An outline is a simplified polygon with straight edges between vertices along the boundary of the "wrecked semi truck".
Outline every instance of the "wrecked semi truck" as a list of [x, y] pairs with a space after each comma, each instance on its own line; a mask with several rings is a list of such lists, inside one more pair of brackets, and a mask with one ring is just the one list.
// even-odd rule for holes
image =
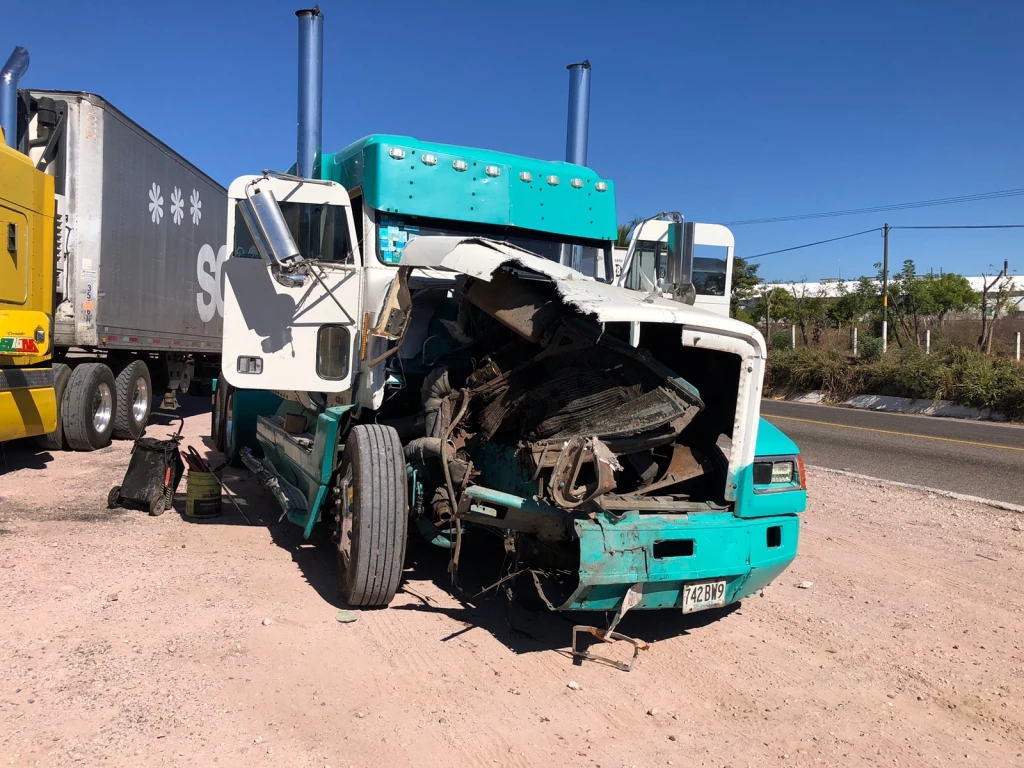
[[[473, 527], [494, 533], [505, 545], [504, 575], [523, 575], [553, 610], [621, 610], [625, 607], [693, 611], [725, 605], [765, 587], [795, 558], [806, 480], [795, 444], [758, 418], [766, 347], [756, 328], [672, 299], [677, 287], [665, 281], [657, 291], [633, 291], [611, 284], [615, 221], [614, 184], [585, 167], [396, 136], [370, 136], [334, 154], [319, 154], [319, 114], [301, 108], [297, 172], [242, 176], [229, 186], [228, 252], [224, 268], [224, 366], [213, 415], [217, 441], [254, 471], [306, 538], [318, 523], [330, 528], [339, 553], [341, 594], [353, 606], [387, 605], [400, 584], [407, 534], [414, 530], [450, 552], [453, 579]], [[322, 15], [300, 11], [300, 51], [316, 50]], [[673, 280], [691, 266], [678, 222], [673, 222]], [[591, 268], [586, 275], [560, 263], [574, 249]], [[304, 105], [318, 104], [318, 84], [299, 92]]]

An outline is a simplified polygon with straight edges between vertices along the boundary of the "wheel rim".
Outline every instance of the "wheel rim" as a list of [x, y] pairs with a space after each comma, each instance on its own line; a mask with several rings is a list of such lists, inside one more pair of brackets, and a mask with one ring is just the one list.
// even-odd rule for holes
[[111, 389], [107, 383], [101, 382], [94, 393], [92, 405], [92, 419], [95, 430], [99, 433], [104, 433], [111, 420], [113, 402], [113, 398]]
[[225, 410], [223, 417], [225, 425], [225, 453], [229, 453], [232, 449], [233, 427], [233, 417], [232, 413], [233, 401], [233, 395], [229, 395], [226, 399]]
[[136, 380], [133, 388], [132, 401], [132, 413], [136, 422], [142, 422], [146, 419], [149, 401], [148, 386], [145, 380], [141, 377]]

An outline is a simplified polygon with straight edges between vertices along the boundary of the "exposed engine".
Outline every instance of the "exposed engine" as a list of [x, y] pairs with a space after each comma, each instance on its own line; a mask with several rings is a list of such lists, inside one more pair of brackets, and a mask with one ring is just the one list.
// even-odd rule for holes
[[[422, 320], [430, 313], [429, 335], [420, 353], [407, 358], [402, 368], [412, 385], [415, 370], [423, 376], [419, 403], [409, 401], [410, 386], [381, 411], [382, 420], [404, 413], [402, 430], [408, 460], [424, 483], [422, 515], [439, 529], [457, 519], [535, 535], [538, 540], [552, 542], [570, 540], [573, 516], [638, 510], [648, 512], [724, 508], [726, 460], [709, 431], [689, 428], [707, 407], [698, 390], [643, 347], [635, 348], [561, 300], [550, 279], [507, 265], [486, 281], [463, 277], [441, 302], [433, 289], [414, 294], [412, 311]], [[474, 486], [496, 489], [529, 501], [529, 511], [475, 495]]]

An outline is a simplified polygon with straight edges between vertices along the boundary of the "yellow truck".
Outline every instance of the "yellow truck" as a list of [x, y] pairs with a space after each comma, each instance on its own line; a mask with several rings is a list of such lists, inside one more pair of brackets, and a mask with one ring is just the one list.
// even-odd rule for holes
[[53, 277], [52, 263], [55, 203], [53, 178], [36, 169], [29, 157], [7, 145], [6, 136], [10, 126], [4, 121], [3, 131], [4, 141], [0, 143], [0, 233], [4, 248], [0, 256], [0, 442], [25, 437], [48, 435], [56, 430], [58, 413], [52, 357]]

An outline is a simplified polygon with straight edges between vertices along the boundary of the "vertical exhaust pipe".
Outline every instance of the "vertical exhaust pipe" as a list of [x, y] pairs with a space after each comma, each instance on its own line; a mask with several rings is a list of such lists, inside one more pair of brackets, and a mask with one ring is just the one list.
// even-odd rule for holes
[[591, 63], [587, 60], [580, 63], [570, 64], [567, 68], [570, 74], [566, 147], [566, 161], [572, 163], [585, 166], [587, 161], [590, 101]]
[[297, 175], [306, 178], [313, 178], [315, 166], [319, 160], [322, 145], [323, 45], [323, 15], [318, 6], [296, 12], [299, 22], [299, 69], [297, 137]]
[[[587, 155], [589, 124], [591, 69], [589, 59], [582, 62], [568, 65], [569, 75], [569, 90], [566, 147], [566, 162], [584, 166], [587, 162]], [[560, 262], [579, 271], [583, 271], [582, 256], [582, 248], [574, 245], [571, 249], [563, 247]]]
[[13, 51], [0, 72], [0, 126], [4, 130], [6, 144], [10, 147], [17, 149], [17, 95], [19, 82], [29, 67], [29, 53], [26, 48], [18, 46]]

